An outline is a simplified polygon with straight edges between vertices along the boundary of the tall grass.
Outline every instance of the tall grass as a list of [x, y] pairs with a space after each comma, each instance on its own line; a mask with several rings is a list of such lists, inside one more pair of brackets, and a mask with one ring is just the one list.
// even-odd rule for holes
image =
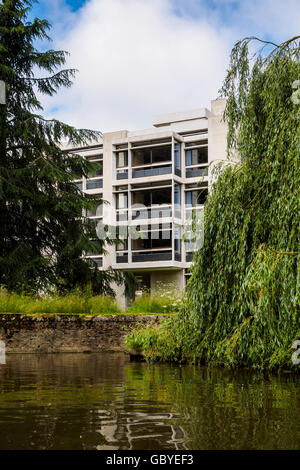
[[10, 293], [5, 290], [0, 290], [0, 313], [46, 314], [91, 314], [95, 315], [100, 314], [119, 314], [121, 311], [112, 297], [108, 296], [97, 296], [93, 297], [86, 293], [75, 292], [64, 296], [60, 296], [56, 294], [46, 295], [41, 297]]
[[182, 296], [180, 292], [172, 283], [164, 284], [165, 285], [158, 284], [156, 289], [151, 293], [145, 290], [141, 296], [136, 298], [134, 302], [131, 305], [128, 310], [129, 313], [173, 313], [178, 311], [182, 300]]

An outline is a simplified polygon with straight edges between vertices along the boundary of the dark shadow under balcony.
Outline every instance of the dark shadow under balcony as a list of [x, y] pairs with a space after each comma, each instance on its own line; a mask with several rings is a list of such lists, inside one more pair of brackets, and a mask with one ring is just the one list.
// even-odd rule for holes
[[186, 262], [192, 262], [194, 257], [195, 252], [186, 252]]

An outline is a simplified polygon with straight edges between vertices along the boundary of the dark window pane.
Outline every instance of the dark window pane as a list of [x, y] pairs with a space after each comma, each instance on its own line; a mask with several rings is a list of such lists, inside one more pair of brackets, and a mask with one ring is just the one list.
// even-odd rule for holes
[[187, 166], [191, 165], [204, 164], [208, 162], [208, 147], [202, 147], [202, 148], [187, 150], [186, 153], [186, 164]]
[[152, 163], [157, 163], [171, 160], [171, 147], [169, 146], [166, 146], [162, 147], [152, 148]]

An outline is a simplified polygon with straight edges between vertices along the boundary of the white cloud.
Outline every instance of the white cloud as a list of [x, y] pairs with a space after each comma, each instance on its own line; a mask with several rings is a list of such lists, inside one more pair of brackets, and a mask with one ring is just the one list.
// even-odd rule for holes
[[[243, 2], [242, 11], [233, 13], [234, 24], [222, 26], [219, 11], [205, 13], [204, 2], [200, 2], [202, 5], [201, 14], [191, 18], [188, 9], [183, 16], [177, 16], [174, 12], [174, 3], [170, 0], [91, 0], [76, 13], [72, 13], [72, 20], [63, 38], [60, 19], [59, 30], [53, 30], [57, 34], [53, 46], [70, 51], [71, 55], [68, 65], [80, 70], [73, 87], [69, 90], [64, 90], [55, 97], [44, 101], [49, 116], [51, 107], [60, 107], [55, 113], [56, 117], [78, 127], [87, 127], [106, 131], [124, 129], [132, 130], [151, 126], [151, 118], [155, 114], [196, 108], [209, 105], [210, 100], [216, 97], [225, 74], [229, 53], [234, 41], [247, 34], [245, 15], [249, 15], [251, 26], [255, 21], [255, 10], [251, 5], [250, 0]], [[262, 27], [271, 27], [269, 23], [277, 24], [274, 19], [265, 18], [262, 7], [257, 10], [260, 17], [257, 22], [257, 31], [249, 31], [250, 34], [258, 34]], [[265, 0], [273, 15], [279, 20], [280, 14], [273, 7], [279, 3]], [[285, 23], [289, 14], [285, 13]], [[284, 28], [281, 23], [280, 34]]]

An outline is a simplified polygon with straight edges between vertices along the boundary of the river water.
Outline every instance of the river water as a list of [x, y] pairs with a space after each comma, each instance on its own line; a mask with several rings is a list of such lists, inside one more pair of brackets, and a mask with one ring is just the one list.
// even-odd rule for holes
[[6, 365], [0, 365], [0, 449], [96, 449], [100, 450], [139, 449], [161, 450], [170, 449], [300, 449], [300, 377], [289, 374], [263, 376], [252, 372], [213, 369], [197, 366], [178, 366], [163, 364], [131, 363], [126, 355], [108, 354], [97, 354], [7, 355]]

